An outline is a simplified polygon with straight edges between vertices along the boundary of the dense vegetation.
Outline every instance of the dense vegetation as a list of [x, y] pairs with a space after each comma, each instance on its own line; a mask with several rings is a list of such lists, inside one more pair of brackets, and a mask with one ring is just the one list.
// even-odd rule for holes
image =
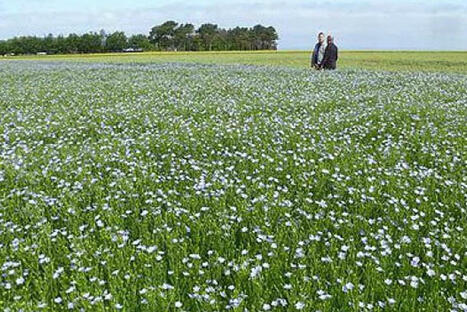
[[197, 30], [193, 24], [179, 24], [173, 21], [168, 21], [151, 29], [149, 35], [138, 34], [127, 37], [125, 33], [120, 31], [108, 34], [104, 31], [86, 33], [82, 35], [72, 34], [65, 36], [61, 35], [55, 36], [51, 34], [45, 37], [29, 36], [16, 37], [5, 41], [0, 41], [0, 55], [9, 54], [34, 54], [40, 52], [45, 52], [49, 54], [90, 53], [111, 52], [122, 51], [129, 48], [147, 51], [153, 50], [160, 51], [209, 51], [232, 50], [276, 50], [277, 33], [273, 26], [268, 27], [257, 25], [251, 28], [243, 27], [237, 27], [230, 29], [224, 29], [215, 24], [203, 24]]
[[[31, 56], [20, 56], [3, 59], [57, 61], [90, 62], [121, 63], [156, 63], [175, 62], [221, 64], [237, 64], [271, 66], [282, 66], [302, 68], [310, 68], [310, 51], [226, 51], [222, 52], [149, 52], [132, 54], [118, 53], [75, 55]], [[351, 68], [358, 69], [397, 71], [455, 72], [467, 74], [467, 52], [449, 52], [409, 51], [341, 51], [338, 62], [338, 69], [347, 69]]]
[[0, 309], [8, 311], [324, 311], [467, 311], [466, 207], [467, 189], [466, 75], [449, 73], [391, 72], [352, 70], [320, 72], [294, 68], [234, 65], [99, 63], [8, 61], [0, 65]]

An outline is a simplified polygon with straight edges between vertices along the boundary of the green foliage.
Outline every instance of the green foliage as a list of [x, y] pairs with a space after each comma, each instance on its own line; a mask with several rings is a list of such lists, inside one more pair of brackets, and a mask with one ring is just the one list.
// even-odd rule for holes
[[106, 37], [105, 44], [105, 50], [108, 51], [121, 51], [128, 47], [128, 40], [124, 32], [115, 32]]
[[128, 43], [129, 47], [134, 48], [140, 48], [144, 50], [145, 51], [149, 51], [154, 49], [154, 47], [149, 40], [147, 36], [140, 34], [136, 34], [138, 35], [133, 35], [128, 39]]
[[89, 33], [87, 33], [81, 36], [79, 41], [78, 44], [78, 52], [85, 53], [98, 53], [104, 51], [104, 47], [105, 37], [104, 37], [100, 34], [93, 32]]
[[51, 34], [43, 38], [32, 36], [16, 37], [8, 40], [0, 41], [0, 55], [13, 54], [18, 55], [42, 53], [52, 54], [91, 53], [110, 52], [120, 52], [129, 47], [136, 49], [166, 51], [211, 51], [234, 50], [253, 50], [276, 49], [278, 36], [274, 28], [257, 25], [252, 28], [237, 28], [226, 30], [212, 24], [202, 24], [198, 30], [191, 24], [179, 24], [174, 21], [168, 21], [151, 29], [149, 35], [137, 34], [127, 38], [124, 32], [117, 31], [107, 36], [103, 29], [98, 33], [92, 32], [81, 35], [69, 34], [66, 38], [61, 35], [55, 37]]
[[149, 39], [154, 45], [158, 50], [174, 50], [175, 43], [174, 41], [174, 37], [178, 23], [173, 21], [168, 21], [152, 28], [149, 35]]
[[[168, 63], [152, 64], [169, 53], [144, 54], [146, 63], [136, 65], [134, 56], [117, 56], [130, 63], [9, 61], [0, 63], [0, 300], [0, 310], [11, 311], [265, 311], [460, 311], [466, 309], [467, 251], [466, 171], [467, 151], [466, 103], [467, 83], [466, 74], [348, 70], [325, 72], [289, 67]], [[227, 57], [238, 58], [238, 54], [197, 53], [203, 60]], [[106, 60], [92, 55], [78, 60]]]
[[219, 33], [219, 29], [217, 25], [208, 23], [200, 26], [200, 27], [197, 31], [202, 43], [201, 50], [207, 51], [211, 51], [213, 46], [213, 41], [217, 39], [218, 39]]
[[187, 23], [189, 24], [182, 24], [178, 26], [175, 30], [174, 34], [173, 39], [174, 44], [173, 45], [177, 51], [189, 51], [193, 49], [194, 28], [194, 25]]

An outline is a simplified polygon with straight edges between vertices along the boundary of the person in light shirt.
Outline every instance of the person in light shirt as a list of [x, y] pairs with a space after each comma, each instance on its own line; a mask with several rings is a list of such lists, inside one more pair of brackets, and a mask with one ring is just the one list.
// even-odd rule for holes
[[320, 69], [322, 61], [324, 58], [325, 51], [326, 47], [325, 36], [323, 32], [318, 33], [318, 41], [316, 44], [312, 53], [311, 60], [311, 67], [316, 69]]

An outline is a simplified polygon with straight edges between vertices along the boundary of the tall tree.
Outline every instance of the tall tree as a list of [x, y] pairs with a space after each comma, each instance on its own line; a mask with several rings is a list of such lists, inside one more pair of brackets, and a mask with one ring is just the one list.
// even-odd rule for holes
[[0, 40], [0, 56], [5, 55], [9, 53], [9, 49], [7, 41], [4, 40]]
[[195, 34], [194, 29], [194, 25], [188, 23], [186, 24], [181, 24], [175, 29], [174, 36], [174, 43], [177, 50], [181, 50], [185, 51], [190, 50], [194, 34]]
[[230, 45], [229, 43], [227, 30], [220, 28], [219, 27], [213, 39], [212, 44], [212, 50], [219, 51], [228, 50]]
[[87, 33], [80, 36], [76, 34], [70, 34], [66, 37], [60, 35], [56, 37], [51, 34], [44, 37], [26, 36], [0, 41], [0, 54], [12, 53], [17, 54], [30, 54], [44, 51], [48, 53], [95, 53], [107, 51], [121, 51], [127, 47], [140, 48], [147, 50], [178, 50], [183, 51], [242, 50], [252, 50], [277, 49], [278, 34], [272, 26], [266, 27], [259, 24], [251, 28], [243, 27], [237, 27], [227, 30], [210, 23], [202, 24], [195, 32], [195, 27], [191, 23], [179, 24], [174, 21], [168, 21], [152, 28], [148, 37], [141, 34], [134, 35], [129, 38], [122, 32], [117, 31], [109, 35], [103, 30]]
[[177, 22], [173, 21], [168, 21], [160, 25], [154, 26], [151, 30], [149, 36], [149, 40], [155, 45], [158, 50], [163, 50], [174, 49], [174, 40], [175, 30], [178, 24]]
[[79, 35], [72, 33], [73, 34], [69, 34], [65, 40], [66, 42], [66, 53], [78, 53], [79, 51], [81, 39]]
[[55, 53], [60, 54], [62, 54], [67, 53], [66, 48], [67, 48], [66, 43], [66, 38], [62, 35], [58, 35], [55, 39]]
[[253, 49], [256, 50], [261, 50], [265, 44], [267, 40], [266, 31], [266, 27], [265, 27], [261, 25], [255, 25], [252, 29], [250, 33], [250, 34], [252, 38]]
[[269, 26], [266, 31], [267, 37], [268, 39], [266, 49], [275, 50], [277, 50], [277, 41], [279, 38], [278, 34], [275, 28], [271, 26]]
[[105, 50], [111, 52], [115, 52], [124, 50], [128, 45], [128, 40], [124, 32], [119, 32], [117, 31], [107, 36], [105, 43]]
[[245, 27], [237, 27], [229, 31], [230, 39], [232, 41], [234, 50], [248, 50], [251, 48], [250, 41], [249, 29]]
[[87, 33], [81, 36], [80, 39], [78, 47], [80, 53], [94, 53], [103, 52], [102, 37], [100, 34], [93, 32], [90, 33]]
[[203, 49], [209, 51], [213, 50], [212, 49], [212, 44], [218, 33], [218, 25], [214, 24], [207, 23], [202, 25], [201, 25], [197, 31], [200, 37], [203, 44]]
[[154, 47], [149, 40], [148, 37], [142, 34], [138, 34], [136, 35], [132, 35], [128, 40], [129, 47], [134, 48], [139, 48], [144, 50], [145, 51], [149, 51], [153, 49]]

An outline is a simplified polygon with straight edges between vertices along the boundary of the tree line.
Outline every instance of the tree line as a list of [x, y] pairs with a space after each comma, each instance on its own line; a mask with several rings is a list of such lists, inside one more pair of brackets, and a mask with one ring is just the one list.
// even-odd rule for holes
[[149, 35], [139, 34], [128, 36], [123, 31], [118, 31], [108, 34], [103, 30], [96, 32], [91, 32], [80, 35], [76, 34], [62, 35], [55, 36], [51, 34], [44, 37], [30, 36], [22, 36], [0, 41], [0, 55], [11, 54], [34, 54], [39, 53], [56, 54], [89, 53], [133, 51], [210, 51], [233, 50], [277, 50], [278, 35], [273, 26], [266, 27], [259, 24], [253, 27], [237, 27], [228, 29], [220, 28], [217, 24], [206, 23], [195, 29], [194, 25], [189, 23], [181, 24], [174, 21], [168, 21], [154, 27], [150, 30]]

